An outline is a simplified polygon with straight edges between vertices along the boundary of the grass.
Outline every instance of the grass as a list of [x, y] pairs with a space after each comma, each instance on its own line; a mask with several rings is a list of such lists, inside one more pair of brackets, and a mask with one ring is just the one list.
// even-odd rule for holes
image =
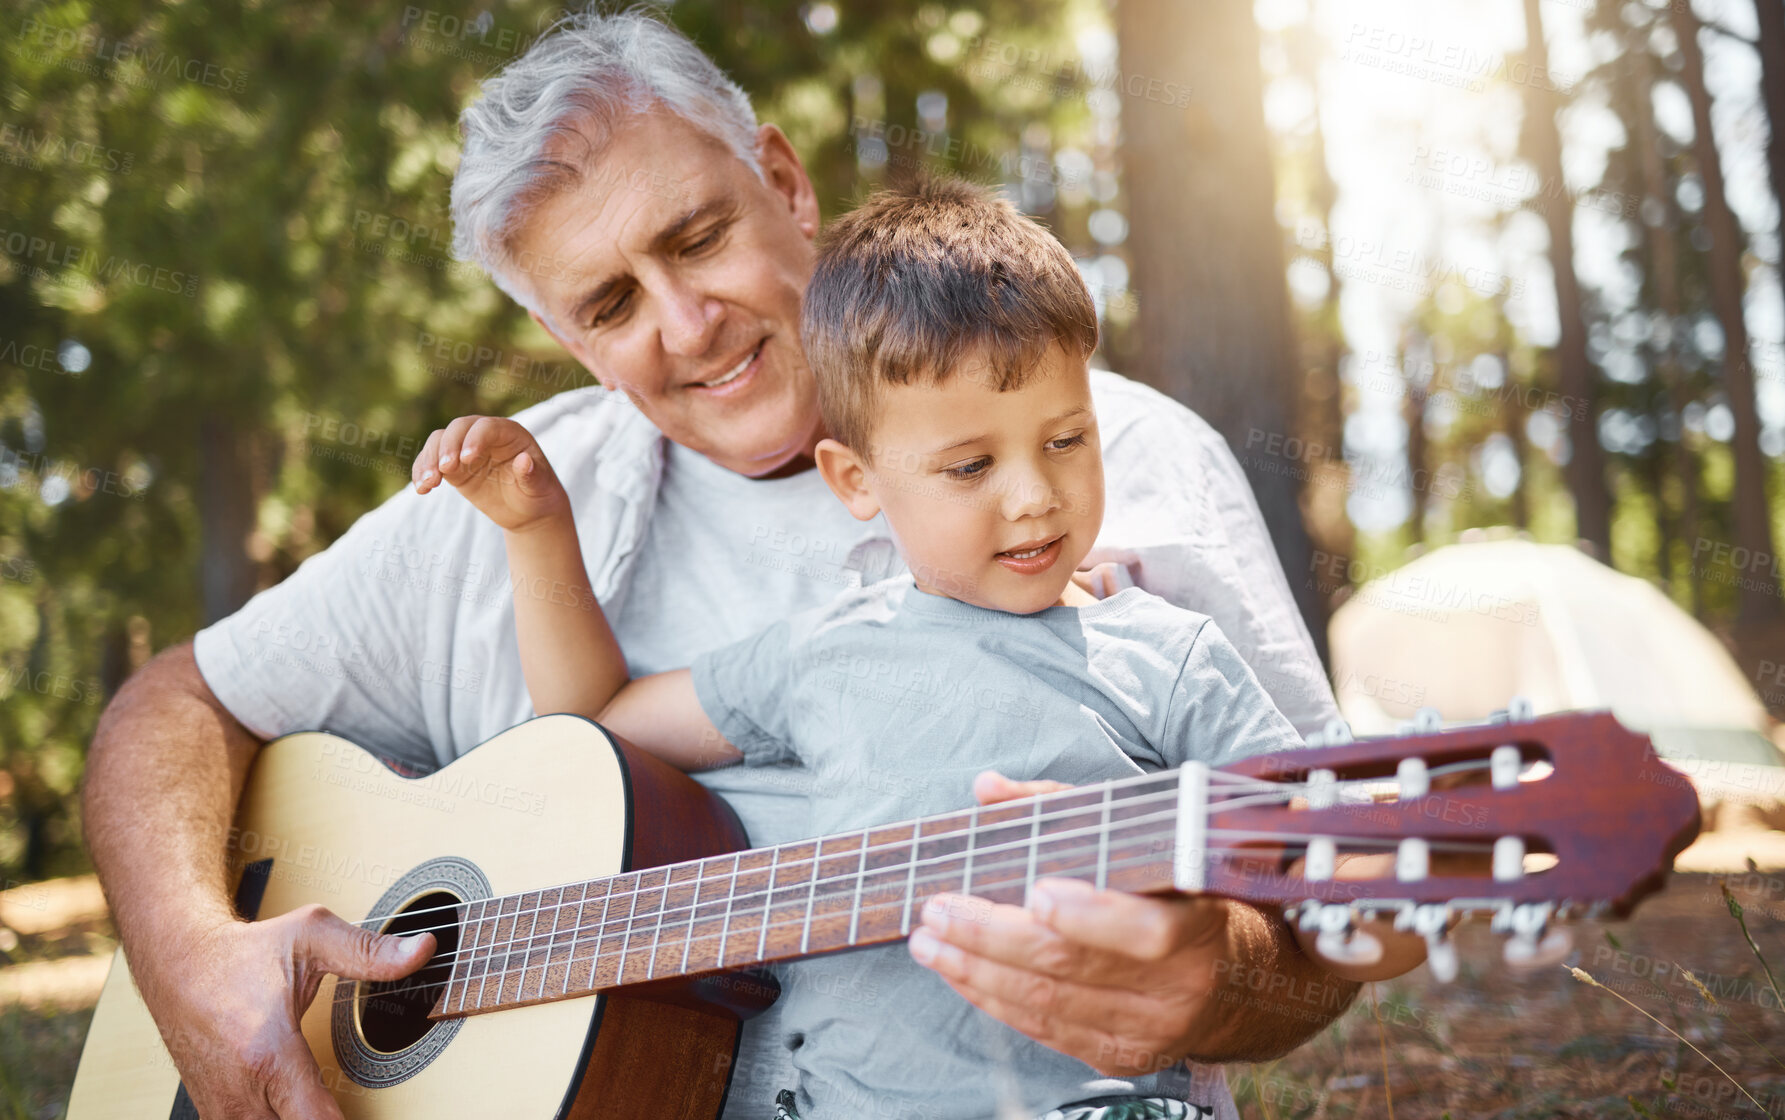
[[[1785, 1061], [1776, 1053], [1785, 1025], [1771, 963], [1785, 959], [1785, 923], [1770, 918], [1785, 900], [1785, 871], [1743, 878], [1726, 900], [1719, 876], [1675, 874], [1667, 891], [1646, 901], [1629, 921], [1616, 924], [1580, 923], [1575, 929], [1580, 964], [1601, 988], [1586, 987], [1559, 970], [1519, 974], [1499, 961], [1501, 940], [1476, 921], [1456, 931], [1463, 965], [1456, 983], [1438, 986], [1424, 970], [1374, 986], [1348, 1012], [1280, 1062], [1229, 1066], [1228, 1075], [1242, 1117], [1264, 1120], [1345, 1120], [1356, 1117], [1486, 1117], [1513, 1120], [1656, 1117], [1668, 1120], [1736, 1120], [1741, 1117], [1785, 1116]], [[92, 1009], [30, 1009], [0, 1008], [0, 1120], [51, 1120], [62, 1115]], [[104, 946], [109, 929], [85, 927], [56, 938], [30, 939], [0, 960], [10, 964]]]

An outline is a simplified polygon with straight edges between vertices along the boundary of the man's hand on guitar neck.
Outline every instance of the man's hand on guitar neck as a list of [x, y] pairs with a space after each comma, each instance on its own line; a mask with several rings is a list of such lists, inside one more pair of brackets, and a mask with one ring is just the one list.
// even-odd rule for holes
[[[1200, 1061], [1261, 1060], [1286, 1053], [1346, 1010], [1359, 985], [1331, 974], [1302, 952], [1286, 924], [1246, 904], [1213, 898], [1149, 898], [1096, 889], [1072, 880], [1043, 880], [1047, 887], [1033, 892], [1031, 909], [945, 895], [931, 901], [910, 941], [910, 952], [975, 1006], [1043, 1044], [1081, 1060], [1108, 1076], [1128, 1076], [1157, 1072], [1187, 1057]], [[1054, 781], [1016, 782], [988, 772], [975, 783], [975, 795], [983, 805], [1070, 788]], [[1275, 990], [1293, 989], [1299, 998], [1258, 998], [1260, 991], [1231, 981], [1257, 972], [1285, 980]]]
[[230, 903], [223, 856], [242, 783], [260, 743], [225, 710], [202, 679], [188, 644], [165, 651], [131, 677], [106, 709], [93, 742], [82, 796], [87, 838], [136, 983], [200, 1115], [208, 1120], [335, 1120], [342, 1115], [296, 1025], [327, 972], [360, 979], [396, 979], [414, 970], [434, 951], [431, 933], [409, 941], [360, 929], [315, 906], [254, 923], [237, 920]]

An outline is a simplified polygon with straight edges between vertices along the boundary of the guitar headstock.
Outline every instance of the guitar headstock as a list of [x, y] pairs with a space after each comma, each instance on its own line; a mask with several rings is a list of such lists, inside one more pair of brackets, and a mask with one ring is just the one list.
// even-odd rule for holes
[[[1457, 915], [1491, 913], [1495, 929], [1510, 934], [1508, 961], [1540, 964], [1567, 954], [1566, 936], [1550, 928], [1551, 919], [1626, 915], [1640, 899], [1660, 889], [1675, 857], [1700, 831], [1698, 799], [1688, 779], [1660, 762], [1646, 736], [1628, 730], [1606, 711], [1503, 721], [1261, 755], [1209, 773], [1203, 890], [1256, 903], [1280, 904], [1292, 921], [1322, 932], [1321, 951], [1340, 959], [1370, 960], [1371, 947], [1351, 936], [1359, 919], [1393, 915], [1395, 925], [1427, 936], [1434, 973], [1454, 972], [1454, 957], [1442, 933]], [[1374, 878], [1354, 878], [1367, 863]]]

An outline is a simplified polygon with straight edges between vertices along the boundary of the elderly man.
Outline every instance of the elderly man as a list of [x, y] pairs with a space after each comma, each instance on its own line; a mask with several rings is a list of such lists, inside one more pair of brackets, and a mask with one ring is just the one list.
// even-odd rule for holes
[[[648, 17], [572, 18], [491, 81], [464, 118], [465, 149], [451, 193], [459, 246], [602, 382], [522, 412], [574, 499], [592, 586], [606, 607], [636, 675], [664, 670], [858, 584], [897, 574], [899, 561], [881, 520], [859, 524], [827, 492], [809, 457], [823, 431], [796, 329], [819, 221], [813, 187], [784, 134], [757, 121], [745, 95], [680, 34]], [[88, 836], [138, 984], [204, 1116], [340, 1116], [295, 1026], [321, 973], [394, 979], [419, 964], [397, 942], [325, 915], [236, 921], [220, 858], [236, 798], [261, 740], [325, 726], [422, 769], [442, 765], [532, 714], [520, 671], [499, 532], [462, 500], [420, 501], [406, 489], [287, 580], [136, 674], [104, 713], [85, 787]], [[910, 950], [988, 1015], [1087, 1065], [1084, 1078], [1117, 1093], [1174, 1095], [1232, 1115], [1219, 1061], [1283, 1054], [1343, 1009], [1356, 988], [1306, 957], [1285, 923], [1244, 905], [1210, 900], [1163, 901], [1060, 887], [1026, 910], [997, 906], [983, 922], [928, 915]], [[1244, 479], [1222, 439], [1182, 406], [1110, 373], [1094, 382], [1105, 447], [1109, 515], [1092, 561], [1115, 565], [1153, 592], [1217, 618], [1283, 712], [1305, 733], [1333, 715], [1333, 702]], [[783, 1037], [772, 1011], [746, 1027], [726, 1115], [767, 1120], [800, 1039]], [[731, 768], [698, 775], [733, 804], [757, 845], [797, 839], [801, 817], [795, 792], [759, 769]], [[1289, 1013], [1255, 1001], [1219, 1001], [1212, 979], [1261, 969], [1339, 997]], [[1065, 1102], [1024, 1100], [1023, 1069], [987, 1072], [1017, 1106], [1038, 1110]], [[1024, 793], [1023, 783], [985, 779], [977, 793], [988, 801]], [[937, 1086], [936, 1115], [952, 1115], [953, 1086]]]

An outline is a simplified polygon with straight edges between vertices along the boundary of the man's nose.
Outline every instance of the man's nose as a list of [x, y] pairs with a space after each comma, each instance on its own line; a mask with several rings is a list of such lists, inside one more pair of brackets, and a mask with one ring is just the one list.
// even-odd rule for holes
[[724, 315], [724, 303], [689, 286], [670, 282], [662, 286], [658, 294], [660, 310], [659, 330], [664, 349], [671, 354], [696, 357], [705, 354], [710, 347], [716, 330]]

